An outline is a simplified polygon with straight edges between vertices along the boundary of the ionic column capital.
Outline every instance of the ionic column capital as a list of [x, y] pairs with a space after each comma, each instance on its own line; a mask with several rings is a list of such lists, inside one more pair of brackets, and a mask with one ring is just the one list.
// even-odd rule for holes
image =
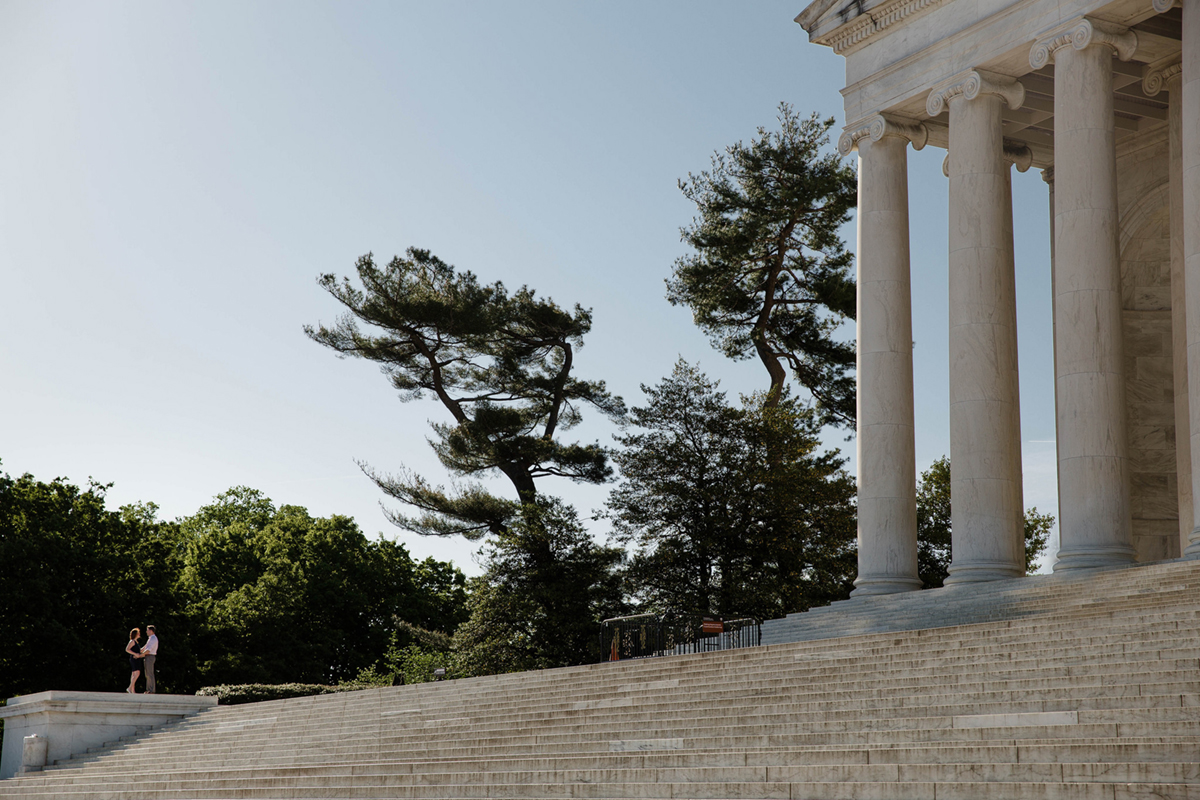
[[839, 139], [838, 146], [839, 153], [844, 156], [857, 148], [860, 139], [869, 138], [873, 141], [878, 141], [888, 136], [896, 136], [908, 140], [913, 146], [914, 150], [921, 150], [928, 140], [928, 131], [922, 123], [903, 119], [883, 114], [877, 114], [846, 127]]
[[[1015, 165], [1019, 173], [1024, 173], [1031, 167], [1033, 158], [1032, 150], [1023, 143], [1011, 140], [1005, 139], [1003, 143], [1003, 155], [1007, 165]], [[950, 155], [948, 151], [942, 162], [942, 174], [949, 179], [950, 173], [949, 167]]]
[[1176, 0], [1152, 0], [1152, 7], [1155, 12], [1161, 14], [1170, 11], [1176, 4]]
[[1148, 96], [1155, 96], [1172, 81], [1182, 78], [1182, 61], [1180, 55], [1175, 55], [1161, 61], [1145, 65], [1143, 69], [1143, 80], [1142, 84], [1143, 92]]
[[1053, 187], [1054, 183], [1054, 167], [1050, 166], [1041, 170], [1041, 179], [1050, 186]]
[[1033, 46], [1030, 53], [1030, 64], [1035, 69], [1040, 69], [1049, 63], [1057, 50], [1069, 46], [1076, 50], [1082, 50], [1092, 45], [1104, 45], [1113, 49], [1121, 61], [1128, 61], [1133, 56], [1138, 44], [1137, 34], [1127, 28], [1102, 21], [1084, 17], [1057, 27], [1043, 34]]
[[957, 97], [972, 100], [982, 95], [996, 95], [1002, 97], [1011, 109], [1019, 109], [1024, 102], [1025, 88], [1021, 82], [1012, 77], [977, 69], [973, 69], [958, 75], [932, 89], [927, 99], [926, 111], [930, 117], [937, 117], [952, 99]]
[[1030, 169], [1033, 159], [1033, 152], [1026, 144], [1019, 142], [1005, 139], [1003, 145], [1003, 151], [1005, 160], [1009, 163], [1015, 166], [1019, 173], [1024, 173]]

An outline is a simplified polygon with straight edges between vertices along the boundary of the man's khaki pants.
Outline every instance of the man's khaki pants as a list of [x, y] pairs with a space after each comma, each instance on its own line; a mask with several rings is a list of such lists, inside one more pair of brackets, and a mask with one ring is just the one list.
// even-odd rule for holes
[[146, 654], [144, 658], [145, 688], [145, 693], [151, 694], [155, 693], [155, 678], [154, 669], [156, 656], [152, 654]]

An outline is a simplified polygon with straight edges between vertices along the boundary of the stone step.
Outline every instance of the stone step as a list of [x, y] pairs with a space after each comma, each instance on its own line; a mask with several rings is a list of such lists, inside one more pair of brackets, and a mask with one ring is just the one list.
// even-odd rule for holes
[[[419, 744], [435, 733], [440, 737], [469, 737], [476, 741], [517, 736], [535, 736], [546, 742], [585, 735], [600, 738], [617, 736], [629, 730], [651, 730], [665, 734], [701, 727], [708, 731], [755, 735], [769, 731], [780, 733], [860, 730], [904, 730], [924, 728], [938, 729], [972, 726], [1014, 727], [1037, 726], [1070, 717], [1071, 723], [1084, 725], [1147, 722], [1200, 722], [1200, 706], [1187, 706], [1049, 710], [1025, 710], [1002, 706], [997, 714], [979, 707], [976, 714], [939, 714], [940, 709], [897, 709], [895, 715], [874, 714], [866, 721], [858, 711], [820, 713], [807, 718], [789, 714], [759, 714], [742, 720], [697, 716], [637, 720], [637, 726], [621, 720], [583, 720], [561, 725], [496, 726], [463, 719], [449, 719], [430, 730], [430, 726], [394, 727], [325, 726], [327, 731], [340, 738], [357, 737], [396, 747]], [[220, 747], [221, 741], [236, 741], [238, 747], [287, 747], [310, 738], [315, 731], [283, 731], [274, 726], [264, 726], [250, 735], [224, 736], [218, 727], [204, 739], [189, 738], [186, 746]], [[156, 747], [150, 740], [141, 748], [148, 753], [168, 751], [182, 747], [183, 743]]]
[[652, 797], [973, 800], [1190, 798], [1200, 786], [1200, 563], [1169, 563], [849, 601], [767, 625], [803, 640], [743, 650], [687, 655], [211, 709], [172, 727], [54, 766], [37, 775], [0, 782], [0, 797], [66, 797], [84, 800], [219, 798]]
[[979, 714], [938, 714], [939, 709], [901, 708], [893, 715], [873, 715], [865, 721], [857, 712], [833, 712], [808, 718], [787, 714], [757, 714], [741, 720], [697, 716], [637, 720], [637, 725], [619, 720], [583, 720], [556, 726], [540, 724], [500, 727], [453, 718], [436, 725], [376, 727], [326, 725], [320, 730], [288, 730], [263, 724], [258, 730], [223, 731], [220, 727], [186, 739], [152, 739], [136, 745], [125, 744], [106, 749], [108, 753], [136, 748], [144, 754], [154, 754], [201, 746], [219, 748], [227, 741], [230, 747], [285, 748], [324, 732], [350, 742], [356, 737], [395, 747], [419, 745], [434, 734], [440, 737], [470, 737], [474, 742], [533, 735], [546, 742], [589, 736], [593, 738], [611, 738], [631, 730], [651, 730], [666, 733], [702, 726], [706, 731], [756, 735], [765, 731], [781, 733], [824, 731], [938, 729], [971, 726], [999, 727], [1001, 723], [1018, 722], [1005, 727], [1029, 727], [1070, 717], [1073, 724], [1192, 723], [1200, 721], [1200, 706], [1183, 706], [1082, 709], [1028, 710], [1001, 706], [998, 715], [978, 707]]
[[[1041, 688], [1045, 692], [1056, 691], [1050, 700], [1032, 699], [1021, 705], [1020, 697], [1031, 697], [1032, 689], [999, 692], [1001, 699], [991, 704], [984, 693], [948, 691], [943, 694], [924, 694], [901, 697], [889, 703], [877, 696], [851, 701], [851, 693], [829, 693], [828, 699], [818, 703], [773, 703], [771, 698], [743, 698], [740, 706], [708, 708], [694, 703], [688, 707], [689, 719], [700, 719], [716, 716], [739, 719], [762, 716], [764, 705], [777, 713], [793, 714], [800, 720], [811, 714], [840, 714], [830, 708], [850, 710], [870, 708], [879, 716], [912, 715], [915, 710], [938, 716], [951, 716], [967, 712], [970, 705], [980, 707], [982, 713], [1013, 711], [1043, 711], [1194, 707], [1199, 700], [1194, 692], [1167, 695], [1156, 693], [1179, 687], [1168, 683], [1157, 683], [1151, 688], [1133, 685], [1108, 686], [1101, 680], [1088, 687], [1071, 686], [1071, 678], [1063, 677], [1057, 689]], [[367, 724], [395, 729], [438, 724], [443, 727], [470, 725], [482, 731], [480, 726], [511, 727], [576, 723], [581, 717], [596, 722], [618, 722], [630, 724], [653, 719], [670, 713], [671, 705], [665, 701], [652, 707], [617, 706], [594, 709], [585, 704], [569, 714], [552, 715], [548, 712], [528, 712], [521, 716], [493, 715], [486, 724], [480, 721], [482, 715], [462, 711], [444, 710], [438, 714], [411, 715], [400, 713], [386, 717], [340, 718], [337, 723], [339, 728], [350, 729]], [[189, 737], [206, 735], [222, 736], [236, 732], [248, 737], [256, 733], [273, 737], [277, 730], [286, 729], [299, 734], [305, 733], [304, 725], [263, 717], [228, 721], [210, 720], [205, 726], [198, 723], [178, 732]], [[153, 742], [166, 737], [150, 736], [142, 741]], [[331, 723], [321, 722], [320, 728], [328, 728]], [[987, 684], [976, 684], [982, 690]]]
[[[1016, 767], [1032, 765], [1063, 766], [1063, 775], [1078, 774], [1081, 766], [1089, 769], [1128, 764], [1176, 763], [1195, 770], [1196, 747], [1191, 743], [1168, 745], [1123, 745], [1101, 744], [1075, 745], [1075, 753], [1088, 759], [1059, 760], [1065, 753], [1062, 748], [1026, 747], [954, 748], [907, 748], [890, 750], [766, 751], [744, 755], [718, 751], [689, 754], [657, 753], [641, 755], [611, 754], [583, 757], [442, 761], [397, 761], [354, 764], [353, 775], [397, 775], [437, 773], [482, 775], [501, 772], [531, 772], [555, 770], [683, 770], [708, 769], [731, 770], [753, 765], [758, 769], [777, 769], [776, 764], [786, 760], [790, 766], [817, 769], [883, 765], [922, 766], [950, 765], [957, 769], [963, 765]], [[261, 766], [238, 769], [175, 771], [174, 780], [204, 780], [215, 776], [223, 780], [286, 778], [303, 775], [344, 775], [350, 767], [345, 764], [274, 767]], [[79, 785], [116, 774], [95, 771], [81, 775], [63, 773], [38, 783], [42, 786]], [[1175, 774], [1176, 766], [1170, 766], [1155, 774]], [[1038, 759], [1039, 754], [1053, 754], [1054, 759]], [[1116, 769], [1108, 775], [1121, 774]]]
[[[1080, 658], [1079, 663], [1053, 666], [1066, 669], [1066, 674], [1073, 677], [1083, 677], [1089, 674], [1102, 674], [1136, 667], [1140, 671], [1144, 664], [1163, 665], [1162, 650], [1154, 653], [1134, 654], [1127, 657], [1110, 657], [1090, 659]], [[1013, 677], [1020, 679], [1008, 665], [987, 667], [982, 664], [978, 670], [948, 672], [944, 675], [902, 676], [900, 685], [928, 680], [959, 683], [971, 675], [982, 674], [994, 675], [998, 681]], [[636, 697], [638, 693], [656, 696], [667, 693], [682, 694], [688, 687], [673, 683], [664, 686], [661, 682], [649, 681], [644, 684], [630, 683], [618, 690], [610, 690], [607, 695]], [[780, 675], [777, 671], [772, 677], [759, 681], [748, 681], [738, 685], [743, 690], [762, 688], [790, 688], [795, 679], [804, 678], [808, 684], [820, 676], [806, 675]], [[1171, 667], [1177, 672], [1193, 669], [1200, 659], [1172, 659]], [[699, 684], [692, 688], [703, 693], [710, 699], [721, 692], [720, 688]], [[835, 684], [846, 684], [853, 688], [862, 681], [843, 679], [834, 670], [829, 677], [840, 678]], [[1032, 660], [1028, 665], [1034, 674], [1045, 674], [1053, 669], [1038, 670]], [[396, 700], [397, 710], [412, 709], [401, 700]], [[874, 686], [879, 686], [887, 672], [883, 672], [877, 680], [868, 682]], [[480, 709], [487, 706], [477, 701], [463, 704]], [[490, 705], [503, 708], [510, 700], [502, 699]], [[574, 700], [563, 702], [575, 705], [581, 702], [577, 693]], [[550, 704], [547, 698], [539, 695], [539, 704]], [[725, 689], [732, 696], [737, 696], [739, 689]], [[268, 709], [264, 708], [254, 714], [265, 713]], [[352, 713], [348, 708], [345, 713]]]
[[[654, 748], [688, 750], [715, 748], [793, 748], [828, 745], [874, 747], [883, 745], [950, 744], [959, 746], [1069, 744], [1071, 740], [1119, 739], [1128, 742], [1151, 737], [1176, 737], [1180, 741], [1200, 733], [1196, 726], [1133, 723], [1128, 725], [1104, 725], [1051, 726], [1031, 728], [934, 729], [831, 732], [816, 734], [778, 734], [689, 737], [662, 737], [640, 733], [637, 739], [599, 739], [580, 737], [574, 740], [547, 742], [538, 741], [536, 736], [495, 739], [482, 743], [443, 742], [440, 747], [410, 748], [400, 751], [378, 746], [341, 746], [334, 744], [315, 744], [302, 750], [304, 761], [376, 760], [387, 753], [411, 757], [434, 756], [465, 758], [499, 758], [505, 755], [550, 755]], [[190, 768], [196, 765], [235, 765], [261, 762], [267, 754], [250, 754], [237, 747], [175, 755], [170, 761], [178, 768]], [[123, 762], [138, 770], [153, 769], [153, 763], [164, 763], [162, 756], [141, 759], [132, 758]], [[285, 764], [290, 755], [282, 754], [279, 759]]]
[[[545, 784], [661, 784], [730, 783], [734, 784], [846, 782], [863, 783], [933, 783], [998, 782], [1021, 783], [1182, 783], [1200, 779], [1200, 766], [1193, 761], [1107, 764], [1079, 763], [983, 764], [910, 764], [782, 766], [625, 768], [422, 772], [416, 775], [416, 783], [422, 787], [449, 786]], [[149, 793], [207, 790], [273, 790], [297, 788], [335, 790], [339, 793], [366, 792], [397, 785], [398, 779], [414, 773], [359, 772], [343, 766], [337, 770], [293, 769], [284, 774], [196, 773], [188, 777], [160, 778], [146, 775], [137, 779], [138, 790]], [[39, 789], [55, 788], [76, 791], [100, 791], [111, 785], [111, 781], [92, 783], [61, 784], [43, 783]]]
[[[893, 763], [902, 764], [975, 763], [1055, 763], [1055, 758], [1038, 758], [1042, 754], [1057, 756], [1067, 751], [1059, 745], [1046, 743], [1041, 745], [1014, 747], [923, 747], [904, 746], [890, 749], [787, 751], [770, 750], [746, 751], [745, 764], [771, 766], [785, 762], [790, 765], [810, 763], [815, 764]], [[510, 771], [519, 764], [531, 769], [558, 767], [563, 760], [542, 755], [525, 758], [507, 758], [490, 762], [481, 760], [434, 760], [418, 762], [361, 762], [354, 770], [356, 774], [377, 774], [382, 768], [389, 776], [444, 771], [450, 766], [474, 763], [480, 765], [473, 771], [484, 771], [487, 764], [494, 764], [496, 769]], [[1071, 745], [1074, 751], [1089, 758], [1088, 748], [1098, 754], [1097, 764], [1116, 756], [1118, 763], [1132, 754], [1146, 761], [1169, 761], [1180, 755], [1195, 759], [1195, 741], [1169, 743], [1112, 744], [1109, 740], [1093, 741]], [[728, 751], [698, 752], [661, 751], [638, 754], [644, 761], [631, 765], [623, 761], [616, 766], [696, 767], [709, 765], [742, 766]], [[267, 771], [277, 775], [287, 775], [298, 769], [312, 769], [308, 758], [298, 757], [299, 763], [261, 764], [254, 767], [221, 767], [220, 772], [255, 776]], [[627, 754], [598, 754], [591, 756], [570, 756], [569, 762], [579, 767], [613, 768], [615, 759], [628, 758]], [[63, 785], [95, 780], [101, 775], [95, 772], [84, 774], [63, 773], [43, 785]], [[216, 765], [197, 765], [208, 774], [216, 774]], [[327, 764], [326, 769], [345, 770], [345, 763]], [[979, 760], [980, 755], [989, 757], [999, 755], [998, 761]], [[124, 773], [117, 771], [107, 774], [119, 780]]]
[[[1192, 788], [1177, 784], [962, 782], [931, 783], [919, 782], [823, 782], [801, 783], [773, 782], [691, 782], [680, 785], [665, 783], [582, 784], [533, 783], [483, 785], [477, 784], [362, 787], [349, 796], [362, 799], [505, 798], [658, 798], [686, 797], [704, 800], [779, 798], [819, 798], [826, 800], [968, 800], [1020, 800], [1049, 797], [1059, 800], [1124, 800], [1135, 797], [1190, 798], [1197, 795], [1180, 793]], [[143, 791], [108, 786], [104, 791], [105, 800], [226, 800], [230, 798], [346, 798], [348, 794], [318, 786], [274, 788], [200, 789]], [[67, 798], [90, 796], [93, 792], [56, 792], [54, 797]]]

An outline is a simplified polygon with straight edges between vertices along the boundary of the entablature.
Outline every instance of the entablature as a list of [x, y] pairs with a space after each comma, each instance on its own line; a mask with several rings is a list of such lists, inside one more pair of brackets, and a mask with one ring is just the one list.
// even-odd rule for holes
[[[1127, 63], [1114, 58], [1114, 105], [1119, 136], [1162, 126], [1166, 118], [1166, 97], [1156, 95], [1154, 82], [1146, 76], [1179, 55], [1179, 9], [1159, 13], [1150, 0], [1067, 0], [982, 0], [968, 3], [961, 0], [927, 0], [924, 6], [889, 24], [878, 21], [903, 6], [903, 0], [818, 0], [797, 18], [816, 42], [831, 44], [869, 20], [873, 28], [854, 43], [843, 45], [848, 85], [842, 91], [848, 124], [882, 112], [927, 124], [930, 145], [946, 147], [946, 113], [930, 118], [925, 111], [930, 89], [968, 70], [980, 69], [1021, 80], [1030, 97], [1022, 108], [1005, 110], [1005, 136], [1026, 143], [1034, 153], [1035, 165], [1052, 164], [1053, 63], [1036, 70], [1030, 61], [1031, 48], [1040, 38], [1071, 20], [1085, 17], [1099, 24], [1132, 29], [1138, 42]], [[840, 21], [843, 11], [858, 7], [866, 21]]]

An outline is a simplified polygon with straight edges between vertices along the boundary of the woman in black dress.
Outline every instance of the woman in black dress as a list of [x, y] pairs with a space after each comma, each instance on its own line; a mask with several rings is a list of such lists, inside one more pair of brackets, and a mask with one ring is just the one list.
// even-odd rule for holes
[[125, 649], [129, 656], [131, 671], [131, 680], [126, 692], [131, 694], [136, 693], [136, 682], [141, 673], [141, 662], [142, 656], [140, 652], [140, 637], [141, 633], [139, 628], [135, 628], [130, 631], [130, 640]]

